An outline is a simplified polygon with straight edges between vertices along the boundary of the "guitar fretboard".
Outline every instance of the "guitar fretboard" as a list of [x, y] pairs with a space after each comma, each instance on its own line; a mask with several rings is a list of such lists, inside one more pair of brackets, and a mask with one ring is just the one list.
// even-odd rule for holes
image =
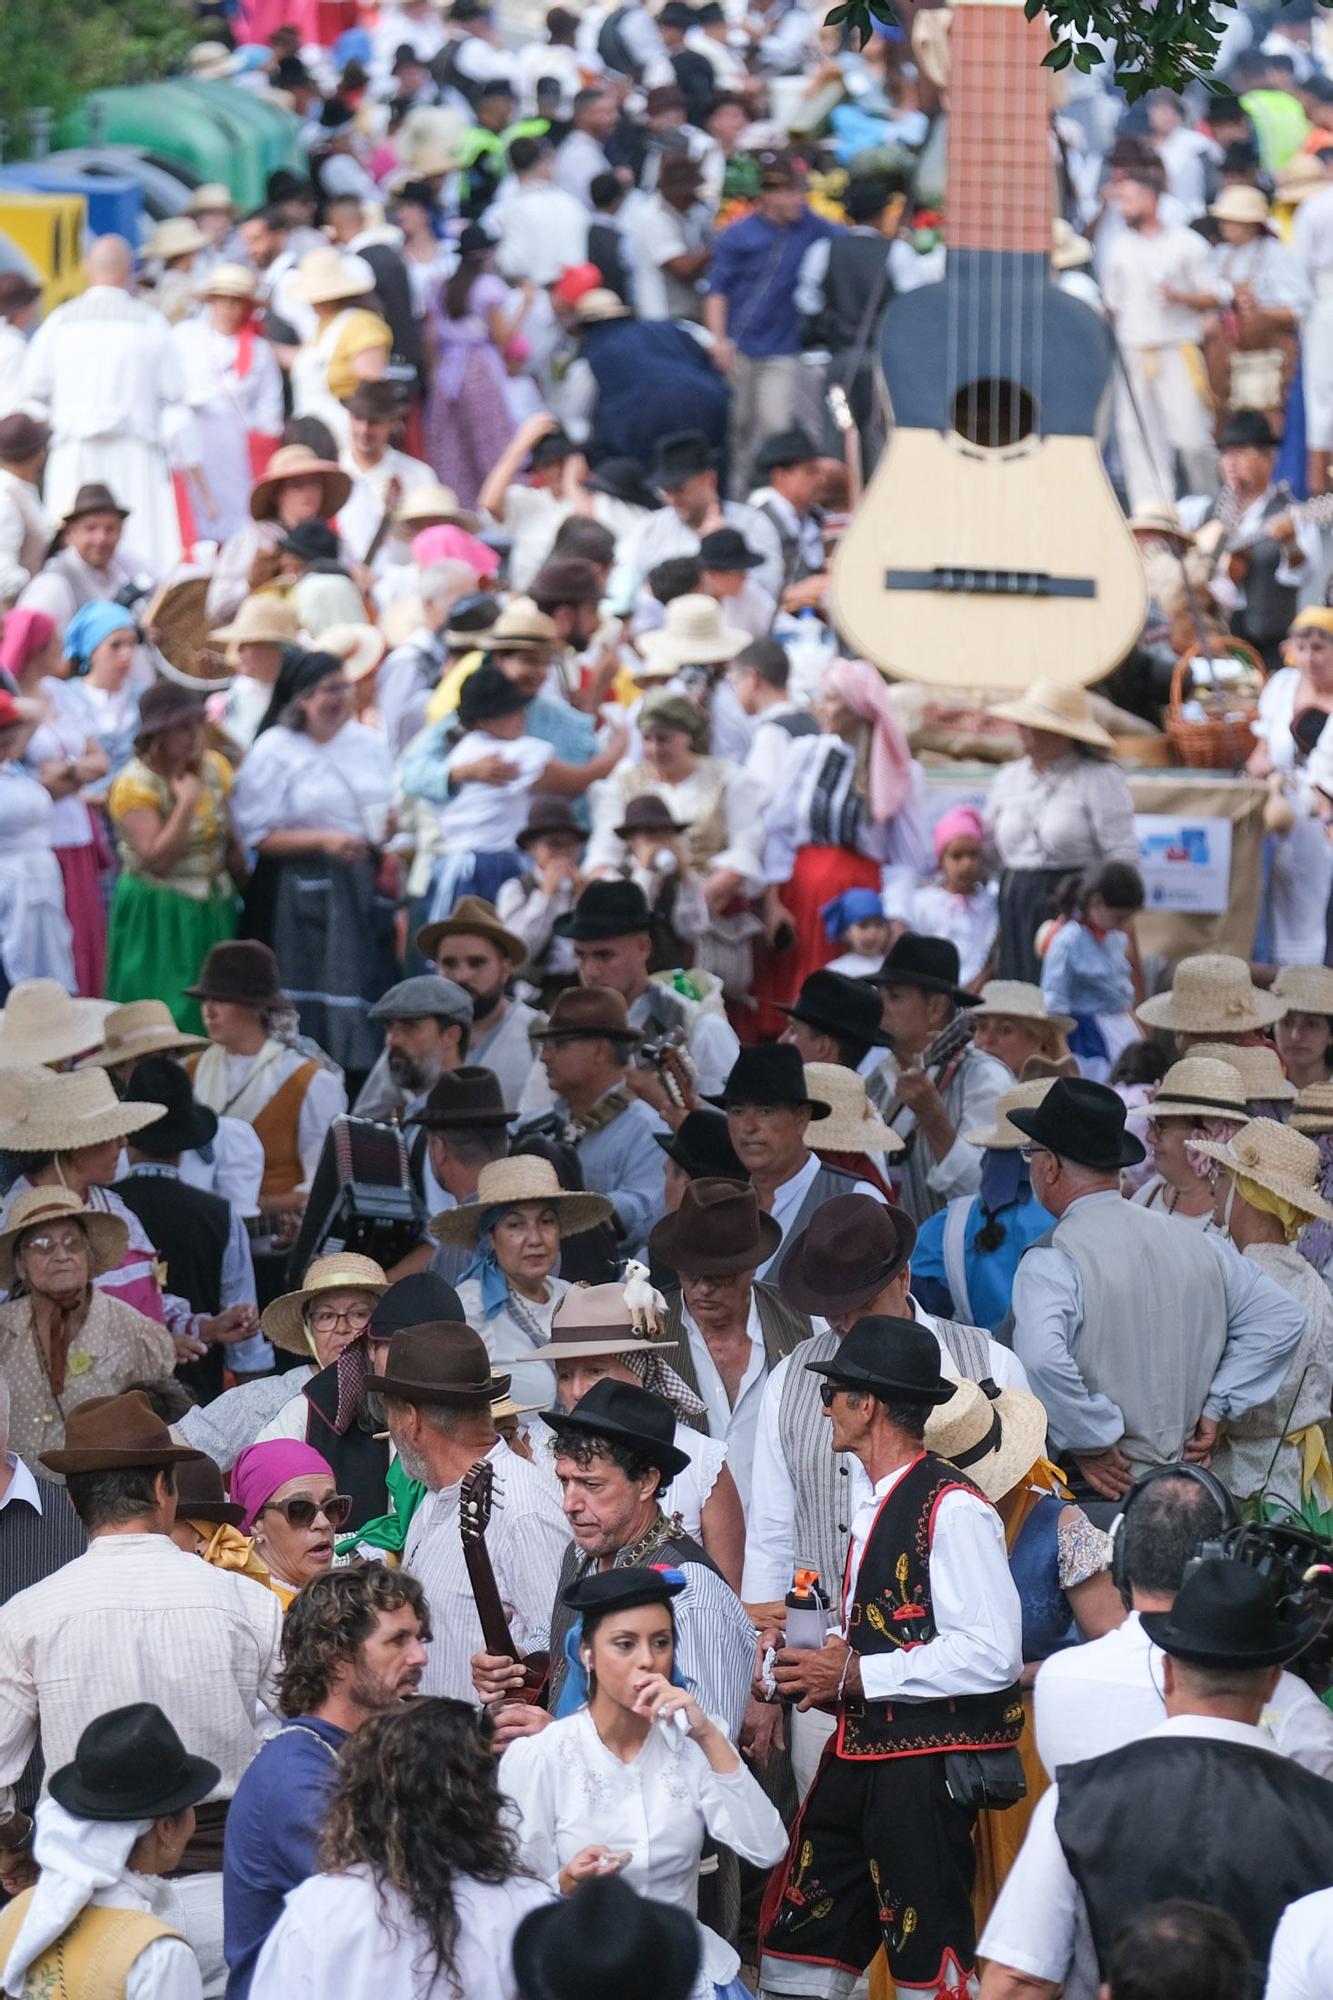
[[1041, 65], [1051, 41], [1044, 14], [1029, 22], [1018, 0], [965, 0], [954, 8], [950, 29], [949, 141], [946, 237], [951, 249], [1049, 253], [1054, 209], [1054, 172], [1050, 143], [1049, 74]]

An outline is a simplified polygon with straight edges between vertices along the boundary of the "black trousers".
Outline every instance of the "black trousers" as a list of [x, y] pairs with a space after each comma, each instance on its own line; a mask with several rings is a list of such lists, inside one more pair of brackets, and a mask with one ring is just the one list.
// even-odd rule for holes
[[860, 1976], [883, 1943], [896, 1987], [954, 1994], [974, 1965], [976, 1939], [971, 1897], [975, 1865], [972, 1834], [976, 1813], [955, 1805], [946, 1788], [944, 1755], [926, 1754], [878, 1761], [839, 1759], [830, 1745], [794, 1827], [787, 1860], [773, 1875], [761, 1923], [761, 1983], [765, 1993], [783, 1993], [783, 1960], [830, 1966]]

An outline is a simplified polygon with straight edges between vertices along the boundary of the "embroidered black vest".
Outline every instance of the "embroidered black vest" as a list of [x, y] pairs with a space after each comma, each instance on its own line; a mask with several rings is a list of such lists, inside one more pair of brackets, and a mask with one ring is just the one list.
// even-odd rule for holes
[[302, 1391], [310, 1407], [307, 1419], [306, 1441], [326, 1458], [333, 1471], [337, 1491], [350, 1495], [354, 1504], [347, 1526], [351, 1531], [389, 1510], [386, 1481], [389, 1462], [389, 1443], [374, 1436], [372, 1420], [362, 1411], [341, 1436], [332, 1428], [338, 1400], [336, 1363], [316, 1372]]
[[[924, 1451], [881, 1504], [867, 1541], [848, 1618], [848, 1637], [853, 1650], [863, 1657], [898, 1652], [925, 1644], [936, 1636], [930, 1593], [929, 1564], [935, 1509], [946, 1493], [958, 1490], [979, 1494], [979, 1489], [947, 1461]], [[1009, 1689], [930, 1701], [887, 1702], [846, 1700], [839, 1715], [837, 1753], [848, 1759], [883, 1759], [960, 1749], [984, 1750], [1016, 1744], [1022, 1731], [1023, 1711], [1017, 1685]]]

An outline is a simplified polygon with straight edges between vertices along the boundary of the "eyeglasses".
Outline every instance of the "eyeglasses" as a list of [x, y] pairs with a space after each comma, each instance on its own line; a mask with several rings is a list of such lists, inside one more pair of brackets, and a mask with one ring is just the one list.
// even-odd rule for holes
[[373, 1317], [373, 1305], [364, 1303], [355, 1305], [347, 1309], [336, 1309], [328, 1306], [316, 1307], [310, 1312], [309, 1323], [313, 1331], [321, 1333], [334, 1332], [341, 1323], [356, 1333], [364, 1331]]
[[24, 1253], [35, 1252], [43, 1256], [48, 1256], [63, 1253], [70, 1255], [87, 1251], [87, 1240], [82, 1230], [76, 1228], [53, 1235], [44, 1233], [25, 1236], [19, 1246]]
[[348, 1521], [353, 1504], [351, 1496], [337, 1493], [320, 1500], [294, 1496], [283, 1502], [269, 1501], [262, 1511], [278, 1511], [292, 1528], [309, 1529], [321, 1514], [334, 1530], [341, 1529]]
[[1050, 1149], [1037, 1145], [1026, 1145], [1020, 1148], [1020, 1156], [1029, 1166], [1034, 1159], [1044, 1156], [1051, 1156]]

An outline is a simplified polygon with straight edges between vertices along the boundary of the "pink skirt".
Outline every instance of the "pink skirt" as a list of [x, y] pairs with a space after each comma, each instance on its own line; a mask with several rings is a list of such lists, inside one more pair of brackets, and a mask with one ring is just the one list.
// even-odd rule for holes
[[96, 843], [90, 842], [84, 845], [56, 847], [54, 851], [62, 873], [67, 918], [70, 923], [77, 995], [88, 998], [100, 998], [103, 992], [107, 929], [106, 914], [101, 894]]

